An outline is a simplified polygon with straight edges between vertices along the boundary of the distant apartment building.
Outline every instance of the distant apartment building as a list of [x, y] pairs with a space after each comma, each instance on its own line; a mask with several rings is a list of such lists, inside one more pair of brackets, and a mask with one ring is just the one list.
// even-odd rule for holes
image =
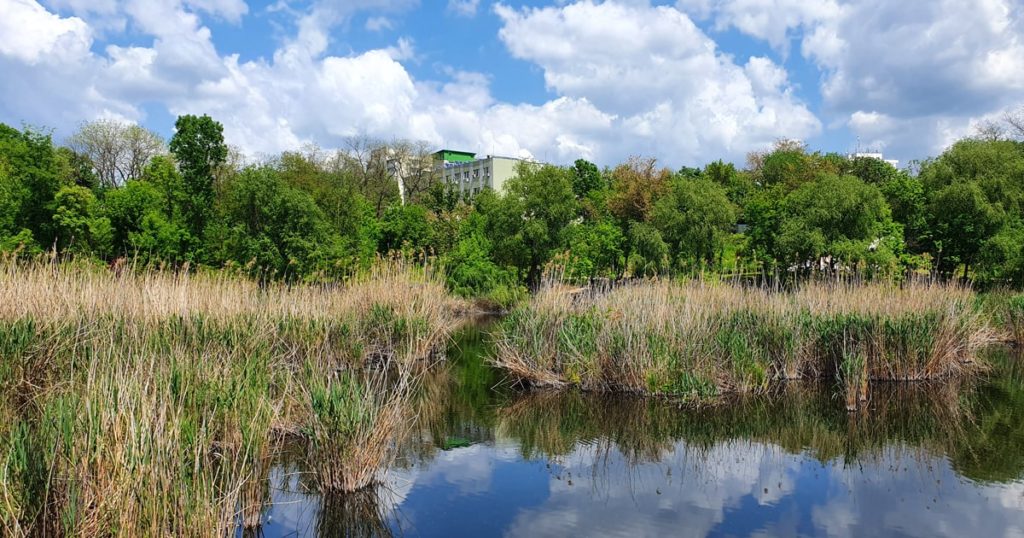
[[476, 195], [486, 188], [501, 192], [506, 182], [516, 175], [517, 167], [522, 163], [538, 164], [514, 158], [489, 155], [483, 158], [477, 158], [475, 153], [443, 149], [433, 154], [435, 165], [441, 176], [442, 180], [457, 187], [461, 195]]
[[872, 158], [880, 160], [886, 162], [894, 167], [898, 168], [899, 164], [898, 160], [889, 159], [885, 159], [882, 153], [870, 152], [857, 152], [851, 154], [848, 156], [851, 160], [857, 158]]

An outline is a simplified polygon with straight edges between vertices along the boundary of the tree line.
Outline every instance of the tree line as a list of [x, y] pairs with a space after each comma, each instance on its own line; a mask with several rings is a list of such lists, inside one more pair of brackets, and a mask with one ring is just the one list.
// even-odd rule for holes
[[706, 272], [799, 275], [823, 271], [899, 277], [913, 272], [974, 281], [978, 285], [1021, 285], [1024, 271], [1024, 124], [988, 125], [934, 157], [900, 170], [881, 160], [811, 151], [801, 143], [782, 140], [769, 150], [750, 154], [744, 168], [719, 160], [700, 168], [665, 169], [653, 159], [636, 157], [604, 170], [581, 158], [571, 166], [522, 166], [501, 193], [486, 190], [470, 198], [462, 197], [428, 166], [412, 166], [401, 194], [387, 161], [429, 162], [426, 144], [352, 139], [345, 148], [330, 153], [313, 147], [264, 158], [248, 165], [225, 143], [222, 126], [208, 116], [179, 116], [169, 142], [143, 127], [106, 120], [86, 123], [61, 146], [46, 131], [0, 125], [0, 252], [27, 257], [45, 253], [112, 262], [120, 258], [172, 266], [203, 266], [236, 270], [258, 278], [292, 281], [337, 281], [371, 264], [377, 256], [395, 253], [438, 260], [453, 292], [505, 300], [539, 280], [545, 268], [556, 263], [569, 279], [617, 278]]

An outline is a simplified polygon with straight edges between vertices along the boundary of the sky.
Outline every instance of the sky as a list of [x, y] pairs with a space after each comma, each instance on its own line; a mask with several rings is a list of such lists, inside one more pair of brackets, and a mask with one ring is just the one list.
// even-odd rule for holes
[[611, 166], [633, 155], [655, 157], [668, 167], [698, 166], [720, 159], [742, 163], [747, 152], [766, 149], [779, 138], [801, 139], [816, 151], [876, 150], [903, 162], [936, 155], [982, 123], [1024, 105], [1024, 0], [636, 0], [527, 2], [467, 0], [0, 0], [0, 123], [50, 128], [59, 143], [83, 121], [105, 118], [136, 122], [169, 138], [178, 114], [209, 114], [224, 125], [227, 142], [253, 158], [305, 147], [340, 148], [353, 137], [424, 141], [433, 147], [531, 158], [561, 164], [580, 158]]

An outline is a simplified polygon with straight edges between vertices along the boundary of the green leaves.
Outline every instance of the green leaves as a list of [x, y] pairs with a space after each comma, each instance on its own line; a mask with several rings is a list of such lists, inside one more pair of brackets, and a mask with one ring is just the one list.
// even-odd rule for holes
[[169, 148], [176, 158], [184, 183], [185, 198], [184, 203], [186, 222], [195, 237], [201, 236], [209, 216], [214, 197], [213, 185], [215, 170], [226, 161], [228, 152], [223, 136], [223, 126], [206, 115], [201, 116], [186, 115], [179, 116], [175, 124], [176, 131], [169, 144]]
[[54, 203], [55, 208], [53, 218], [59, 248], [81, 253], [94, 253], [101, 256], [108, 254], [113, 234], [110, 221], [105, 217], [99, 215], [98, 205], [95, 197], [91, 191], [84, 187], [76, 186], [67, 186], [60, 189], [55, 196]]
[[728, 198], [724, 188], [707, 179], [688, 179], [678, 178], [673, 180], [667, 194], [655, 204], [652, 221], [670, 246], [675, 260], [680, 267], [715, 263], [725, 238], [736, 224], [736, 210]]

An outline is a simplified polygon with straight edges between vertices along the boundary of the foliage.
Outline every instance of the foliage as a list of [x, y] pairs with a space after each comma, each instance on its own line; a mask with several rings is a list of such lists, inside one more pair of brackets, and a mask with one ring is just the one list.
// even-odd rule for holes
[[976, 259], [984, 243], [992, 239], [1004, 224], [1005, 216], [1001, 208], [988, 201], [980, 185], [974, 182], [959, 182], [947, 186], [935, 193], [930, 203], [929, 214], [931, 218], [930, 225], [937, 258], [938, 269], [945, 274], [951, 274], [957, 265], [964, 264], [965, 278], [967, 269]]
[[90, 253], [105, 256], [109, 251], [112, 238], [112, 228], [110, 220], [99, 215], [98, 206], [95, 196], [89, 189], [76, 185], [62, 187], [55, 196], [54, 226], [57, 247], [71, 252]]
[[827, 176], [805, 183], [785, 195], [778, 187], [758, 197], [748, 208], [747, 217], [752, 229], [750, 235], [753, 248], [765, 253], [775, 260], [807, 268], [827, 257], [829, 267], [835, 269], [838, 264], [855, 265], [870, 258], [879, 258], [870, 254], [877, 251], [885, 255], [884, 265], [891, 265], [896, 252], [902, 250], [902, 231], [892, 225], [889, 207], [877, 188], [851, 176]]
[[668, 190], [671, 173], [666, 169], [658, 169], [656, 160], [633, 157], [626, 163], [618, 166], [611, 173], [611, 191], [607, 202], [610, 213], [622, 222], [649, 222], [655, 202]]
[[669, 266], [669, 248], [659, 231], [652, 225], [640, 222], [632, 222], [629, 227], [627, 241], [628, 246], [627, 263], [629, 274], [643, 277], [656, 275], [667, 271]]
[[492, 243], [479, 231], [473, 230], [460, 240], [451, 251], [443, 256], [442, 261], [445, 271], [448, 288], [455, 294], [465, 297], [483, 298], [500, 307], [508, 307], [516, 301], [520, 293], [518, 281], [513, 272], [499, 266], [491, 259]]
[[[264, 279], [335, 281], [367, 268], [376, 256], [437, 257], [446, 269], [448, 285], [460, 294], [516, 296], [521, 285], [536, 286], [545, 267], [559, 266], [567, 277], [580, 280], [665, 275], [701, 269], [748, 274], [763, 272], [799, 279], [820, 271], [896, 276], [930, 272], [942, 278], [957, 276], [980, 286], [1021, 286], [1024, 282], [1024, 143], [997, 137], [963, 139], [915, 169], [898, 170], [880, 159], [813, 152], [800, 142], [780, 139], [769, 151], [750, 153], [745, 168], [720, 160], [671, 172], [650, 158], [635, 157], [604, 171], [583, 158], [566, 167], [525, 163], [500, 192], [485, 191], [465, 200], [455, 188], [439, 182], [429, 148], [422, 143], [354, 138], [334, 152], [307, 145], [247, 167], [225, 144], [222, 126], [209, 116], [180, 116], [166, 155], [159, 137], [137, 126], [107, 121], [88, 123], [67, 141], [71, 147], [55, 147], [47, 132], [0, 125], [0, 251], [29, 257], [50, 249], [61, 255], [113, 260], [129, 256], [146, 263], [235, 268]], [[401, 173], [405, 196], [400, 196], [396, 173]]]
[[485, 233], [493, 242], [495, 261], [502, 265], [514, 267], [529, 285], [539, 284], [542, 266], [563, 246], [563, 232], [576, 213], [576, 203], [572, 188], [572, 173], [568, 170], [550, 165], [538, 166], [520, 165], [516, 177], [506, 182], [506, 195], [498, 197], [483, 192], [477, 206], [486, 218]]
[[655, 204], [652, 216], [653, 222], [671, 248], [673, 258], [680, 267], [692, 266], [696, 264], [712, 265], [717, 259], [725, 237], [736, 224], [736, 212], [723, 187], [707, 179], [691, 179], [677, 178], [672, 181], [667, 194]]
[[379, 248], [381, 252], [409, 250], [424, 252], [432, 247], [432, 228], [431, 215], [425, 207], [418, 205], [395, 204], [386, 209], [380, 221]]
[[574, 193], [578, 199], [582, 199], [593, 191], [603, 188], [604, 182], [600, 171], [595, 164], [583, 159], [577, 159], [574, 164], [572, 185]]
[[201, 237], [214, 201], [214, 171], [227, 160], [228, 150], [223, 137], [223, 126], [208, 116], [183, 115], [179, 117], [175, 123], [175, 133], [170, 141], [169, 148], [176, 158], [183, 182], [184, 190], [184, 213], [185, 221], [194, 236]]
[[625, 266], [625, 237], [618, 225], [608, 219], [595, 223], [584, 222], [568, 228], [566, 244], [570, 247], [567, 253], [566, 271], [568, 276], [575, 279], [604, 278], [613, 278], [622, 273]]
[[320, 209], [308, 194], [288, 186], [282, 181], [274, 167], [247, 168], [226, 185], [221, 208], [221, 219], [211, 234], [221, 246], [217, 257], [235, 263], [262, 278], [280, 278], [295, 280], [307, 275], [334, 275], [351, 268], [352, 262], [341, 255], [343, 251], [341, 237], [332, 231], [327, 220]]

